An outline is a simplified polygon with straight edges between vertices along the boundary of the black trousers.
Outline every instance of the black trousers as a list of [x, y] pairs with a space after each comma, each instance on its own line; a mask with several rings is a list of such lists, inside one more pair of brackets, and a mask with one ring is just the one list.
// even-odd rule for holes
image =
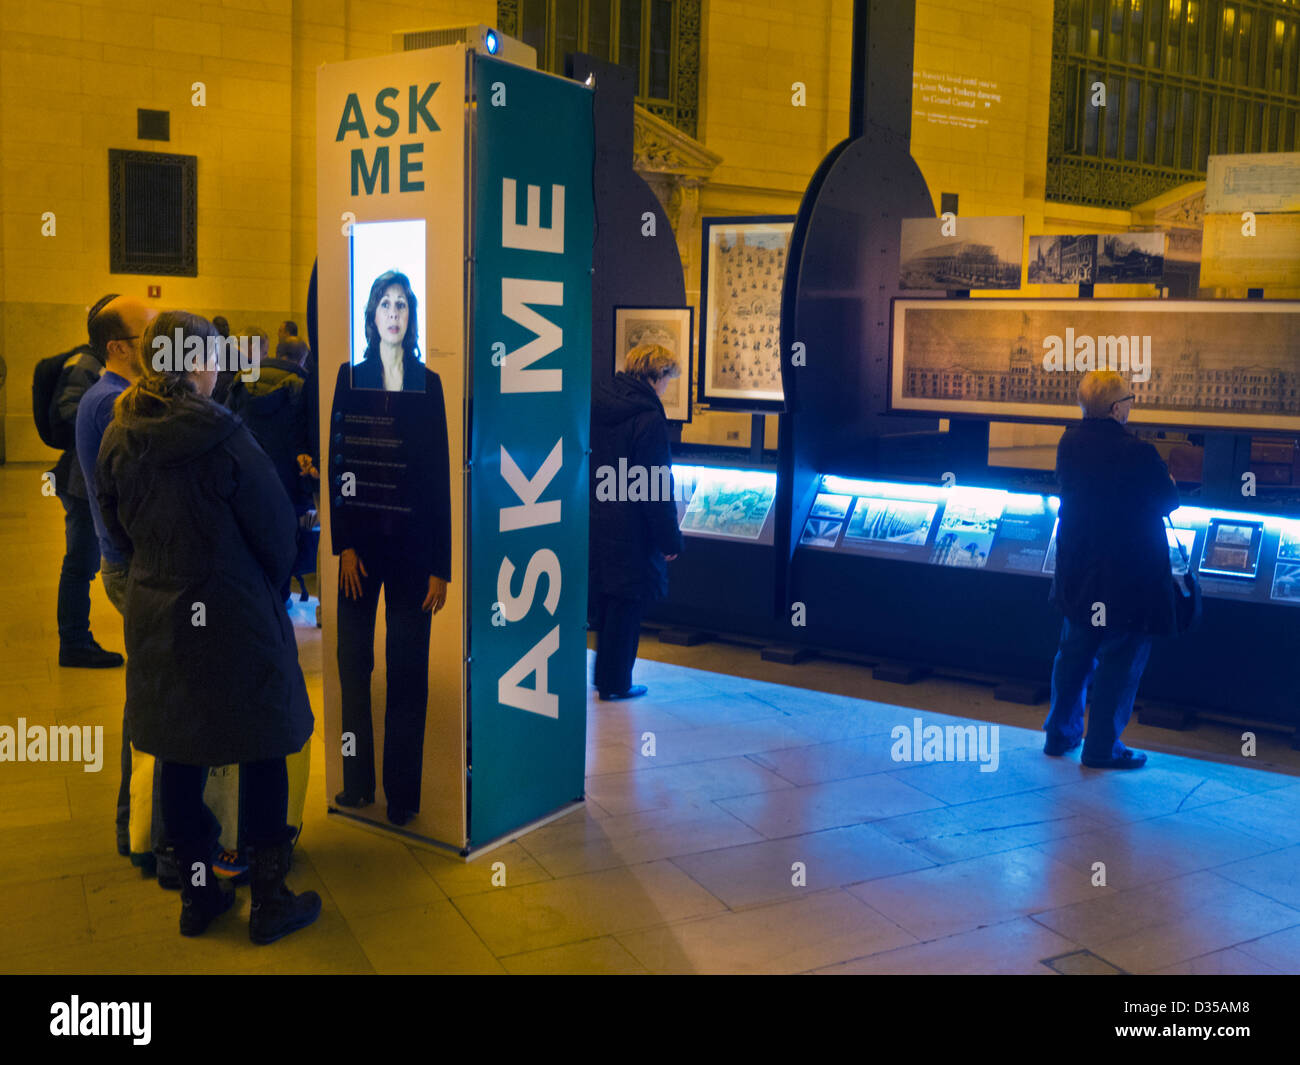
[[[278, 844], [289, 841], [293, 834], [287, 825], [288, 779], [285, 758], [240, 764], [240, 814], [244, 839], [253, 846]], [[167, 839], [174, 846], [182, 847], [215, 839], [221, 828], [202, 800], [209, 767], [167, 762], [162, 762], [160, 784], [164, 826]]]
[[641, 619], [649, 602], [643, 598], [629, 598], [601, 594], [596, 598], [597, 645], [593, 681], [600, 694], [622, 694], [632, 686], [632, 671], [638, 646]]
[[428, 698], [428, 664], [432, 613], [422, 609], [430, 575], [400, 558], [357, 551], [366, 570], [360, 599], [349, 599], [339, 590], [337, 654], [342, 701], [342, 730], [355, 736], [355, 754], [343, 757], [344, 789], [351, 797], [374, 796], [376, 788], [371, 692], [376, 618], [380, 587], [384, 590], [386, 609], [386, 695], [383, 788], [389, 806], [406, 811], [418, 811], [420, 803], [424, 737]]

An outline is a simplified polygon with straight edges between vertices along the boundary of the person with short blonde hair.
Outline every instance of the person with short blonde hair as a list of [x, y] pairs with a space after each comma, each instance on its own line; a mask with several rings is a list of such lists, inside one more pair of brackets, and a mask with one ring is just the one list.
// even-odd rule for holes
[[591, 621], [598, 634], [593, 682], [602, 700], [630, 699], [646, 694], [646, 686], [632, 684], [641, 618], [649, 603], [668, 594], [668, 566], [683, 548], [678, 525], [667, 419], [661, 400], [670, 382], [682, 373], [676, 357], [666, 346], [650, 343], [635, 347], [625, 355], [624, 370], [593, 386], [591, 423], [590, 586]]
[[647, 343], [634, 348], [626, 355], [624, 372], [643, 379], [653, 386], [660, 381], [670, 380], [680, 376], [681, 372], [677, 357], [667, 348], [659, 344]]
[[1132, 402], [1135, 398], [1130, 385], [1119, 372], [1108, 370], [1097, 370], [1086, 373], [1078, 389], [1078, 401], [1085, 418], [1101, 418], [1112, 417], [1112, 410], [1119, 404], [1129, 404], [1123, 410], [1123, 417], [1116, 420], [1125, 422]]
[[[1146, 764], [1146, 755], [1126, 747], [1119, 739], [1132, 713], [1134, 699], [1155, 636], [1176, 632], [1173, 582], [1163, 519], [1179, 505], [1178, 490], [1156, 448], [1124, 429], [1135, 398], [1130, 383], [1116, 371], [1100, 370], [1085, 374], [1078, 391], [1083, 420], [1064, 431], [1058, 448], [1056, 472], [1060, 497], [1057, 533], [1057, 559], [1051, 598], [1066, 614], [1053, 667], [1051, 711], [1044, 725], [1046, 754], [1058, 757], [1083, 744], [1081, 763], [1092, 768], [1134, 769]], [[1083, 735], [1085, 707], [1091, 694], [1086, 739]]]

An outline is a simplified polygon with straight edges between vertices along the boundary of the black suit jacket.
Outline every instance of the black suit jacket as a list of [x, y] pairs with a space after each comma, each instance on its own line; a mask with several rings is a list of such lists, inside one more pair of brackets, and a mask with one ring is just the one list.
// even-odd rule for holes
[[[451, 581], [451, 463], [444, 398], [440, 378], [409, 354], [404, 363], [404, 383], [402, 392], [384, 392], [382, 364], [377, 357], [352, 366], [346, 363], [339, 368], [331, 410], [328, 461], [332, 548], [336, 555], [351, 547], [363, 560], [378, 553], [403, 557], [432, 575]], [[353, 494], [345, 494], [346, 474], [353, 474]]]

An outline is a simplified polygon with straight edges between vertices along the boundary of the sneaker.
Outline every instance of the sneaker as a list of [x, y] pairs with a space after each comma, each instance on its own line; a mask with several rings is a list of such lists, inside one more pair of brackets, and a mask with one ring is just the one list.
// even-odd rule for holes
[[352, 796], [345, 790], [339, 793], [335, 796], [334, 801], [337, 806], [348, 808], [361, 808], [370, 805], [374, 802], [374, 797], [373, 793], [367, 796]]
[[219, 877], [232, 880], [235, 884], [242, 884], [248, 880], [249, 872], [249, 864], [246, 858], [237, 851], [220, 850], [211, 862], [214, 874]]
[[89, 668], [96, 669], [121, 667], [126, 659], [120, 654], [108, 651], [92, 641], [89, 645], [72, 647], [61, 647], [59, 654], [59, 667], [76, 668]]

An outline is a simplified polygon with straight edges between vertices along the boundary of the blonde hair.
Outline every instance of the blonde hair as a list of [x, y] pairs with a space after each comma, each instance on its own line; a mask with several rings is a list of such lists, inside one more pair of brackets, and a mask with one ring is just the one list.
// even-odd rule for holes
[[660, 344], [642, 344], [632, 349], [627, 355], [625, 360], [624, 371], [653, 383], [662, 379], [680, 376], [681, 370], [676, 357], [670, 350]]
[[1078, 388], [1078, 402], [1086, 417], [1108, 417], [1114, 404], [1130, 394], [1131, 389], [1121, 374], [1112, 370], [1096, 370], [1087, 372]]

